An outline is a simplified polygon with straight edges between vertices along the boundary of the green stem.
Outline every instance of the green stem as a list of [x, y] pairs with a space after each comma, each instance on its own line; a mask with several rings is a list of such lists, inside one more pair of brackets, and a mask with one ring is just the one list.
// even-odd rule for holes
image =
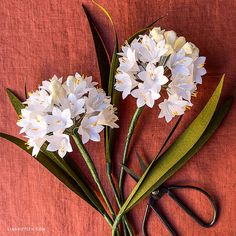
[[111, 214], [114, 219], [115, 217], [115, 213], [109, 200], [102, 185], [97, 172], [94, 164], [89, 154], [83, 144], [79, 136], [75, 131], [72, 136], [79, 150], [87, 165], [95, 182], [96, 183], [101, 194]]
[[141, 108], [137, 108], [132, 118], [129, 128], [125, 144], [125, 146], [123, 154], [121, 170], [120, 172], [119, 185], [121, 203], [123, 203], [124, 199], [123, 189], [123, 185], [124, 177], [125, 173], [123, 165], [127, 165], [126, 164], [128, 160], [128, 154], [129, 146], [131, 139], [132, 136], [138, 120], [140, 116], [143, 109], [143, 107], [139, 107]]
[[[107, 163], [107, 176], [112, 190], [116, 200], [117, 204], [120, 210], [122, 206], [119, 198], [119, 195], [115, 186], [115, 184], [112, 177], [111, 172], [111, 168], [110, 163]], [[129, 236], [132, 236], [133, 234], [133, 230], [130, 224], [129, 223], [127, 218], [125, 214], [123, 217], [123, 221], [125, 225], [124, 225], [126, 228], [129, 234]], [[127, 231], [123, 232], [126, 233], [126, 232]]]

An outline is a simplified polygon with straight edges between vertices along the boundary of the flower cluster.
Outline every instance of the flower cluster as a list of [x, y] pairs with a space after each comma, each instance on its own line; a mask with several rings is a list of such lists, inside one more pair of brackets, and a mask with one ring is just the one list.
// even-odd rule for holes
[[64, 157], [66, 153], [72, 151], [69, 134], [72, 134], [73, 129], [77, 128], [79, 133], [82, 137], [82, 142], [85, 143], [91, 140], [96, 141], [100, 141], [100, 137], [99, 133], [104, 129], [104, 126], [109, 126], [112, 128], [117, 128], [118, 126], [115, 122], [119, 119], [115, 114], [115, 108], [110, 104], [111, 100], [102, 89], [98, 89], [95, 87], [97, 83], [92, 81], [92, 77], [85, 77], [76, 73], [75, 76], [68, 76], [66, 81], [63, 84], [62, 79], [55, 76], [49, 81], [43, 81], [41, 86], [39, 86], [38, 90], [30, 94], [28, 98], [24, 103], [27, 106], [21, 110], [21, 117], [17, 124], [21, 129], [20, 133], [25, 133], [25, 137], [28, 138], [28, 146], [33, 148], [32, 156], [36, 156], [44, 143], [47, 142], [47, 150], [53, 152], [58, 151], [59, 156]]
[[[159, 99], [162, 95], [165, 100], [158, 104], [161, 110], [159, 116], [160, 118], [164, 117], [168, 123], [174, 116], [183, 114], [187, 107], [192, 106], [191, 97], [196, 94], [197, 85], [202, 83], [202, 76], [207, 73], [204, 67], [206, 57], [199, 57], [199, 50], [193, 43], [187, 42], [184, 37], [178, 37], [174, 31], [165, 31], [158, 27], [154, 27], [150, 32], [149, 35], [141, 35], [136, 39], [122, 47], [122, 52], [118, 54], [120, 56], [119, 61], [118, 73], [116, 75], [116, 81], [115, 88], [122, 93], [123, 100], [130, 94], [137, 99], [137, 106], [141, 107], [145, 105], [153, 107], [155, 100]], [[166, 91], [165, 93], [161, 93], [161, 91]]]

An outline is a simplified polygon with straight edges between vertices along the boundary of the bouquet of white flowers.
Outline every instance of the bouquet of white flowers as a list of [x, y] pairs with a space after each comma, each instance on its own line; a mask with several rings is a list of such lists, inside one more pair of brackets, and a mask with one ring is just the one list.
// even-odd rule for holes
[[[118, 38], [110, 15], [103, 7], [95, 3], [108, 17], [113, 26], [116, 40], [113, 55], [110, 59], [101, 36], [88, 10], [83, 6], [91, 28], [98, 59], [102, 88], [97, 87], [98, 82], [93, 82], [91, 76], [87, 77], [78, 73], [69, 76], [65, 79], [54, 76], [49, 80], [43, 81], [36, 91], [26, 94], [26, 100], [22, 102], [11, 90], [7, 89], [8, 95], [19, 117], [17, 124], [21, 128], [20, 133], [24, 135], [26, 141], [0, 132], [0, 136], [12, 142], [33, 156], [69, 188], [99, 212], [107, 221], [112, 228], [113, 235], [120, 235], [123, 228], [124, 235], [135, 235], [125, 213], [132, 209], [137, 203], [149, 195], [159, 187], [194, 155], [212, 135], [227, 113], [231, 104], [230, 100], [226, 101], [221, 107], [217, 108], [223, 84], [222, 78], [209, 101], [200, 113], [182, 134], [163, 152], [164, 147], [177, 127], [184, 112], [193, 106], [191, 100], [192, 96], [196, 96], [198, 85], [202, 83], [202, 76], [206, 74], [204, 66], [206, 58], [199, 55], [199, 50], [195, 45], [173, 31], [167, 31], [158, 27], [153, 27], [156, 21], [128, 38], [119, 51]], [[127, 199], [123, 195], [125, 173], [136, 176], [127, 166], [128, 162], [130, 142], [137, 123], [145, 105], [152, 108], [157, 101], [160, 109], [159, 118], [164, 117], [166, 122], [170, 122], [176, 115], [180, 117], [156, 156], [146, 169]], [[122, 92], [123, 100], [129, 95], [136, 98], [137, 108], [132, 118], [125, 143], [119, 180], [119, 186], [116, 186], [112, 172], [113, 150], [116, 134], [113, 129], [118, 127], [118, 112], [119, 92]], [[102, 185], [92, 158], [84, 145], [88, 140], [99, 142], [101, 131], [104, 131], [105, 153], [108, 180], [112, 188], [119, 212], [115, 212], [115, 208], [112, 204]], [[75, 163], [68, 161], [69, 153], [73, 151], [71, 142], [74, 142], [87, 165], [89, 171], [99, 190], [91, 188], [86, 178], [87, 173], [83, 173]], [[119, 227], [121, 219], [124, 227]], [[141, 163], [143, 158], [139, 157]]]

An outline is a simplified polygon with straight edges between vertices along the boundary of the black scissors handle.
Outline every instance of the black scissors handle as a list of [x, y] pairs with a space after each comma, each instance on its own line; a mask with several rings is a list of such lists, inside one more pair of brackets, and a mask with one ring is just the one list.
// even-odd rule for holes
[[[208, 228], [212, 226], [213, 226], [217, 219], [217, 213], [218, 211], [217, 206], [214, 200], [209, 193], [202, 189], [198, 187], [192, 186], [188, 186], [188, 185], [186, 186], [169, 186], [168, 189], [168, 194], [184, 211], [195, 221], [200, 225], [203, 227]], [[174, 190], [176, 189], [192, 189], [200, 192], [206, 196], [210, 202], [213, 210], [213, 215], [211, 221], [207, 222], [206, 222], [202, 219], [195, 213], [185, 204], [170, 190]]]
[[142, 231], [144, 236], [147, 236], [146, 224], [147, 224], [148, 216], [150, 213], [151, 208], [154, 212], [165, 226], [172, 236], [177, 236], [176, 232], [175, 231], [166, 218], [154, 205], [154, 202], [153, 204], [150, 202], [155, 200], [151, 197], [150, 196], [149, 203], [146, 208], [144, 217], [142, 225]]
[[[158, 209], [155, 205], [155, 202], [159, 200], [164, 194], [168, 194], [190, 217], [196, 222], [203, 227], [209, 228], [209, 227], [213, 226], [217, 219], [218, 210], [216, 204], [210, 194], [208, 193], [204, 190], [200, 188], [193, 186], [185, 185], [187, 186], [177, 186], [161, 187], [152, 193], [147, 206], [145, 213], [142, 227], [143, 235], [147, 236], [146, 226], [148, 217], [149, 214], [151, 209], [154, 210], [155, 213], [159, 218], [168, 230], [172, 236], [177, 236], [177, 234], [166, 218]], [[206, 222], [202, 219], [195, 213], [182, 201], [171, 191], [178, 189], [192, 189], [200, 192], [206, 196], [210, 202], [213, 210], [213, 214], [212, 218], [210, 222]]]

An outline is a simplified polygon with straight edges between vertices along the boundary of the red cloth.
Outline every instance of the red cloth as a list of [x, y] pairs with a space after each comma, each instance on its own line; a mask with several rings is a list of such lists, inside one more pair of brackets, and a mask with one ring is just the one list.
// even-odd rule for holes
[[[15, 124], [17, 118], [4, 91], [5, 87], [9, 87], [23, 97], [25, 80], [29, 91], [35, 89], [40, 82], [55, 75], [64, 76], [78, 72], [91, 75], [98, 81], [99, 76], [93, 43], [89, 27], [81, 6], [82, 1], [74, 0], [28, 0], [24, 1], [2, 0], [0, 4], [0, 71], [1, 75], [0, 130], [15, 135], [20, 131]], [[168, 17], [158, 22], [163, 28], [175, 30], [180, 35], [186, 36], [187, 40], [193, 42], [200, 48], [201, 54], [207, 56], [207, 65], [208, 75], [203, 80], [203, 85], [198, 87], [199, 95], [194, 101], [194, 108], [187, 113], [177, 134], [186, 127], [190, 120], [194, 118], [209, 98], [223, 73], [227, 73], [223, 92], [224, 96], [231, 95], [235, 92], [236, 58], [236, 34], [235, 30], [236, 20], [236, 1], [198, 0], [181, 0], [177, 1], [165, 0], [114, 1], [100, 0], [99, 2], [107, 8], [113, 17], [121, 42], [130, 35], [159, 17], [168, 13]], [[70, 191], [32, 158], [15, 146], [1, 139], [0, 190], [0, 235], [25, 235], [29, 233], [15, 231], [10, 227], [41, 227], [45, 228], [44, 236], [77, 235], [110, 235], [110, 228], [102, 217]], [[236, 112], [234, 106], [224, 123], [203, 149], [180, 170], [176, 175], [171, 178], [170, 182], [192, 184], [202, 187], [216, 197], [221, 209], [220, 216], [216, 225], [210, 229], [202, 229], [195, 223], [174, 204], [169, 201], [161, 201], [178, 232], [182, 235], [224, 235], [231, 236], [236, 235], [236, 229], [233, 224], [236, 220], [235, 187], [236, 171], [235, 173], [236, 128], [235, 124]], [[158, 106], [151, 110], [146, 107], [133, 140], [133, 146], [130, 165], [133, 169], [138, 170], [138, 164], [134, 154], [135, 150], [144, 155], [150, 162], [170, 130], [172, 126], [166, 124], [163, 119], [157, 119]], [[118, 142], [120, 150], [116, 152], [116, 164], [120, 163], [124, 140], [128, 125], [135, 108], [135, 100], [130, 98], [121, 104], [120, 125]], [[107, 183], [105, 168], [103, 145], [90, 142], [88, 148], [98, 168], [99, 173], [107, 191], [111, 196], [111, 191]], [[99, 10], [88, 1], [84, 1], [91, 11], [98, 23], [111, 53], [113, 42], [112, 31], [107, 20]], [[210, 213], [206, 200], [197, 194], [185, 192], [185, 196], [207, 217]], [[145, 205], [144, 201], [132, 211], [131, 215], [134, 220], [136, 235], [141, 235], [140, 227]], [[167, 231], [154, 216], [153, 221], [149, 226], [150, 235], [168, 235]], [[135, 183], [130, 178], [126, 178], [127, 194]], [[41, 232], [30, 231], [29, 235], [42, 235]]]

